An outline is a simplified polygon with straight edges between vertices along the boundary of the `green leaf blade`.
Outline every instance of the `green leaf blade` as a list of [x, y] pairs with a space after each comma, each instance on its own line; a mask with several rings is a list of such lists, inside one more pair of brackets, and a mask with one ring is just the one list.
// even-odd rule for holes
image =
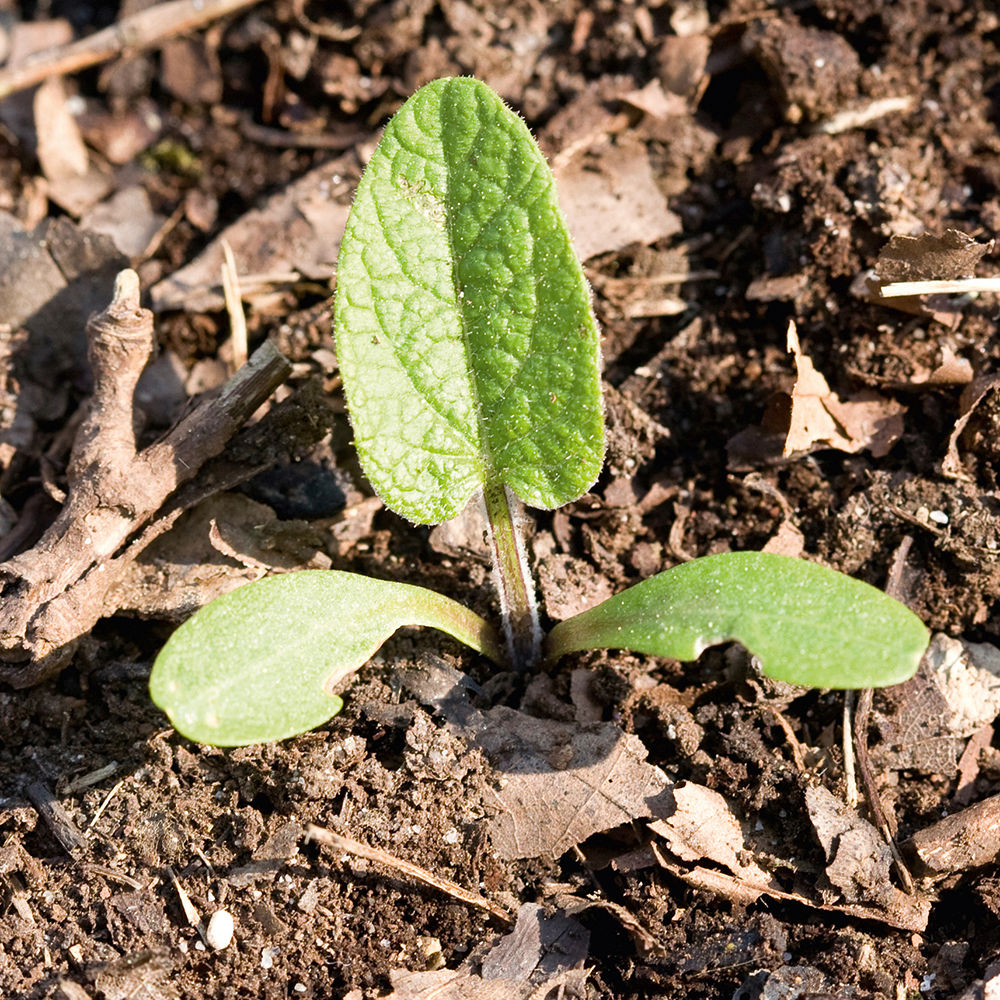
[[496, 660], [503, 657], [498, 638], [481, 618], [459, 604], [424, 588], [373, 579], [345, 572], [312, 570], [266, 578], [223, 595], [198, 611], [175, 631], [156, 659], [150, 680], [150, 695], [183, 736], [223, 747], [281, 740], [317, 727], [339, 712], [343, 701], [329, 690], [365, 662], [400, 626], [424, 625], [439, 629]]
[[756, 656], [765, 675], [802, 686], [825, 688], [859, 688], [887, 686], [905, 681], [915, 672], [929, 641], [929, 631], [911, 611], [876, 588], [817, 564], [768, 553], [744, 552], [703, 557], [654, 576], [580, 615], [556, 626], [547, 641], [546, 654], [550, 660], [571, 651], [594, 648], [620, 648], [683, 660], [694, 660], [708, 645], [737, 640]]
[[587, 285], [556, 200], [553, 176], [524, 123], [484, 84], [465, 78], [437, 80], [418, 91], [392, 119], [360, 182], [339, 258], [335, 319], [338, 354], [359, 452], [367, 476], [389, 507], [417, 522], [434, 523], [459, 514], [474, 491], [488, 481], [505, 483], [528, 505], [553, 508], [578, 497], [595, 481], [603, 462], [604, 441], [599, 372], [599, 337]]

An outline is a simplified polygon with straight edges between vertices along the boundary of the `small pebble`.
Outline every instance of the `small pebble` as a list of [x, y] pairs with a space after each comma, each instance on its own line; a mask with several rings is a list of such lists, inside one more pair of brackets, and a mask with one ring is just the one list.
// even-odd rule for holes
[[949, 523], [949, 517], [944, 511], [938, 510], [933, 510], [929, 512], [930, 520], [940, 525], [943, 525]]
[[229, 911], [221, 909], [214, 912], [210, 918], [206, 932], [206, 938], [209, 945], [213, 950], [223, 950], [231, 943], [234, 932], [234, 920]]

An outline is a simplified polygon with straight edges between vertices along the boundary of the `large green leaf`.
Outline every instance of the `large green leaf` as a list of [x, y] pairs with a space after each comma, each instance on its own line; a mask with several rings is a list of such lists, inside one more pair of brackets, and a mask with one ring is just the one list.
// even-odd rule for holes
[[886, 686], [907, 680], [916, 670], [930, 637], [923, 623], [907, 608], [874, 587], [814, 563], [768, 553], [746, 552], [706, 556], [656, 575], [553, 629], [546, 643], [546, 657], [551, 660], [571, 651], [595, 648], [620, 648], [683, 660], [693, 660], [709, 645], [737, 640], [755, 655], [765, 675], [791, 683], [822, 688], [861, 688]]
[[523, 121], [487, 86], [468, 77], [436, 80], [413, 95], [390, 122], [360, 182], [339, 255], [335, 309], [337, 351], [359, 454], [368, 479], [390, 508], [418, 523], [436, 523], [459, 514], [473, 493], [486, 482], [505, 484], [530, 506], [553, 508], [577, 498], [595, 481], [604, 458], [603, 417], [599, 378], [599, 339], [588, 288], [556, 200], [552, 174]]
[[504, 657], [494, 630], [476, 614], [453, 601], [423, 588], [373, 579], [345, 572], [312, 570], [267, 578], [240, 588], [206, 605], [175, 631], [155, 661], [150, 681], [150, 695], [180, 733], [194, 740], [221, 746], [245, 745], [282, 739], [314, 728], [338, 713], [343, 703], [331, 690], [339, 681], [365, 663], [390, 635], [404, 625], [425, 625], [440, 629], [500, 663]]

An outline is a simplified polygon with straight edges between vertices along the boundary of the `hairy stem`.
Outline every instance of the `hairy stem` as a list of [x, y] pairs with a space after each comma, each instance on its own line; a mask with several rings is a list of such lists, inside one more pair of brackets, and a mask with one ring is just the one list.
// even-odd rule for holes
[[518, 522], [522, 509], [519, 499], [501, 483], [489, 482], [483, 488], [483, 498], [493, 558], [494, 576], [500, 600], [503, 630], [511, 663], [515, 669], [523, 669], [534, 665], [539, 660], [541, 639], [534, 585], [519, 528]]

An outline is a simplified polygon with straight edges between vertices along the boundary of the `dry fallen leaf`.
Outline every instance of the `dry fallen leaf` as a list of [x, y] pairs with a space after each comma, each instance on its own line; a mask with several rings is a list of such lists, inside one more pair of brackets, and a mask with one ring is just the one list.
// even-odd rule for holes
[[110, 175], [98, 167], [89, 154], [76, 121], [68, 108], [68, 97], [62, 77], [51, 77], [36, 90], [33, 104], [37, 143], [37, 156], [48, 185], [48, 194], [51, 200], [73, 216], [78, 216], [95, 204], [110, 190], [112, 183]]
[[[353, 156], [339, 158], [314, 169], [270, 198], [262, 207], [253, 209], [222, 231], [195, 260], [152, 287], [151, 296], [155, 310], [183, 309], [189, 312], [223, 309], [224, 299], [219, 275], [224, 258], [223, 241], [229, 244], [240, 267], [240, 274], [286, 281], [297, 275], [326, 283], [332, 276], [349, 208], [349, 196], [355, 184], [342, 178], [351, 176]], [[253, 290], [243, 282], [245, 297], [249, 297]]]
[[527, 1000], [555, 995], [568, 998], [583, 997], [589, 970], [581, 967], [588, 955], [589, 933], [578, 921], [558, 911], [548, 916], [538, 904], [526, 903], [519, 909], [515, 928], [495, 944], [479, 963], [472, 958], [457, 969], [412, 972], [400, 969], [389, 972], [393, 990], [384, 1000]]
[[950, 478], [959, 479], [969, 478], [963, 469], [958, 449], [959, 440], [975, 409], [988, 395], [1000, 386], [1000, 375], [993, 373], [978, 377], [965, 387], [961, 395], [959, 403], [959, 416], [949, 437], [947, 452], [942, 462], [942, 474]]
[[632, 138], [620, 138], [617, 144], [598, 146], [591, 151], [555, 168], [559, 197], [578, 255], [584, 260], [605, 252], [622, 249], [633, 243], [649, 244], [680, 232], [682, 222], [667, 206], [666, 199], [656, 183], [644, 144]]
[[836, 887], [847, 901], [881, 904], [888, 902], [896, 891], [891, 882], [892, 856], [888, 845], [873, 825], [865, 820], [822, 785], [809, 785], [805, 797], [810, 820], [825, 853], [827, 862], [826, 873], [832, 885]]
[[648, 825], [651, 830], [663, 838], [672, 854], [687, 862], [709, 860], [727, 869], [733, 874], [761, 887], [776, 887], [771, 875], [748, 857], [742, 825], [722, 795], [706, 787], [690, 782], [684, 782], [674, 787], [675, 811], [668, 817], [652, 821]]
[[628, 735], [612, 723], [579, 725], [535, 718], [501, 705], [478, 717], [465, 729], [464, 737], [484, 751], [503, 779], [494, 796], [498, 811], [490, 826], [492, 842], [501, 858], [557, 857], [594, 834], [650, 815], [663, 815], [672, 808], [671, 782], [659, 768], [645, 762], [646, 749], [637, 737]]
[[952, 714], [947, 725], [954, 735], [964, 738], [970, 737], [983, 726], [993, 722], [1000, 714], [1000, 649], [993, 645], [984, 643], [970, 643], [938, 632], [933, 637], [926, 655], [928, 668]]
[[917, 236], [893, 236], [879, 254], [874, 269], [880, 283], [885, 284], [906, 281], [955, 279], [972, 275], [977, 264], [991, 248], [992, 244], [980, 244], [973, 237], [949, 228], [940, 237], [929, 234]]
[[867, 448], [874, 457], [881, 457], [888, 453], [903, 431], [902, 415], [907, 409], [897, 402], [867, 390], [844, 402], [831, 391], [825, 379], [801, 348], [794, 322], [790, 321], [787, 336], [787, 348], [794, 356], [796, 368], [796, 381], [792, 391], [790, 422], [783, 449], [784, 457], [821, 448], [832, 448], [853, 454]]

